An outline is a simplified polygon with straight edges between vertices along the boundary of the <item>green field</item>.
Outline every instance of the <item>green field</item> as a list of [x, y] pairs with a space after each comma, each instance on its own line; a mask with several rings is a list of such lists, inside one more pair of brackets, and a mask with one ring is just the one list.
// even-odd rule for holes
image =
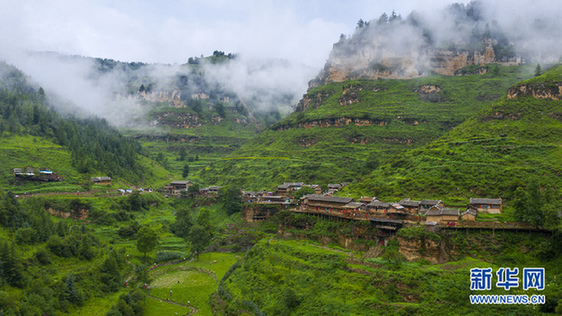
[[[200, 256], [199, 261], [195, 259], [189, 262], [168, 266], [160, 267], [150, 272], [150, 275], [153, 280], [149, 285], [150, 289], [150, 295], [155, 298], [149, 297], [149, 306], [154, 303], [156, 297], [164, 301], [168, 299], [185, 305], [189, 300], [190, 306], [198, 310], [197, 314], [206, 315], [213, 315], [209, 302], [211, 294], [215, 292], [218, 286], [218, 281], [235, 262], [240, 258], [240, 254], [222, 253], [205, 253]], [[163, 306], [160, 302], [157, 306]], [[209, 262], [217, 261], [217, 263], [211, 263]], [[172, 295], [170, 297], [170, 291], [172, 291]]]

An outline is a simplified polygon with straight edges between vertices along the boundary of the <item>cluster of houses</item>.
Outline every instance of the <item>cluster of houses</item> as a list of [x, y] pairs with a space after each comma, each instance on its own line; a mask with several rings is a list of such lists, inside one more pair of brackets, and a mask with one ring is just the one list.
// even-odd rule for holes
[[[460, 220], [467, 221], [475, 221], [479, 213], [501, 213], [503, 204], [501, 198], [494, 199], [480, 198], [471, 198], [465, 210], [446, 207], [441, 200], [425, 199], [419, 200], [403, 199], [398, 202], [383, 202], [375, 197], [362, 197], [356, 200], [349, 197], [339, 197], [332, 194], [350, 183], [329, 184], [327, 191], [323, 192], [322, 188], [318, 185], [299, 182], [286, 182], [277, 186], [277, 191], [242, 191], [242, 198], [245, 203], [266, 204], [279, 204], [285, 209], [293, 209], [299, 212], [313, 213], [367, 220], [372, 217], [385, 218], [392, 220], [421, 220], [421, 216], [424, 216], [425, 221], [453, 225]], [[193, 184], [189, 181], [173, 181], [164, 188], [169, 194], [178, 194], [188, 189]], [[297, 200], [293, 197], [295, 193], [304, 187], [310, 187], [316, 193], [306, 195]], [[211, 186], [200, 190], [200, 194], [212, 195], [217, 194], [221, 186]]]
[[481, 212], [492, 213], [501, 213], [502, 207], [502, 198], [494, 199], [471, 198], [465, 211], [459, 209], [447, 208], [441, 200], [435, 200], [425, 199], [417, 201], [409, 199], [405, 199], [395, 203], [383, 202], [376, 198], [372, 197], [363, 197], [354, 202], [353, 198], [314, 194], [310, 194], [302, 197], [298, 207], [298, 211], [332, 214], [336, 213], [348, 217], [363, 218], [367, 219], [372, 216], [383, 215], [391, 219], [406, 220], [420, 219], [420, 216], [425, 216], [425, 222], [447, 223], [452, 225], [459, 220], [472, 221], [476, 220], [476, 216]]
[[57, 181], [61, 181], [62, 178], [49, 169], [47, 168], [41, 168], [28, 167], [24, 168], [13, 168], [12, 171], [15, 178], [17, 179], [33, 181], [43, 181], [48, 182]]
[[[183, 192], [187, 192], [190, 187], [194, 184], [188, 180], [175, 180], [177, 181], [172, 181], [164, 187], [164, 193], [172, 195], [179, 195]], [[201, 194], [213, 196], [211, 195], [217, 195], [222, 186], [210, 186], [199, 190], [200, 195]]]

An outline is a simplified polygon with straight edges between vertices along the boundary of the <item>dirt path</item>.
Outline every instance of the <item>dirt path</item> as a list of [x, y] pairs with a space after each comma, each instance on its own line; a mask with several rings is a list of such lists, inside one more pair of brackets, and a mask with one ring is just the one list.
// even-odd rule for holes
[[[186, 305], [175, 301], [169, 300], [164, 300], [157, 297], [150, 295], [146, 295], [150, 298], [156, 300], [160, 302], [164, 302], [166, 303], [184, 307], [187, 307]], [[188, 307], [188, 308], [192, 311], [183, 315], [192, 315], [198, 312], [198, 309], [195, 308], [191, 306]]]

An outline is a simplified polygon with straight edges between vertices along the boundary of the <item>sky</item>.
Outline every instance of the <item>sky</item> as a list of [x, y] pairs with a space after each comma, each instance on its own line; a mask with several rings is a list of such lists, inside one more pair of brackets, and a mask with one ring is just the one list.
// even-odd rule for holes
[[393, 10], [405, 17], [413, 10], [423, 11], [443, 8], [452, 2], [447, 0], [344, 0], [285, 0], [281, 1], [263, 0], [170, 0], [160, 1], [138, 0], [100, 1], [74, 0], [0, 0], [0, 58], [9, 61], [22, 51], [51, 51], [93, 57], [109, 58], [128, 62], [167, 63], [185, 63], [189, 57], [212, 54], [215, 50], [244, 55], [248, 58], [277, 58], [305, 64], [320, 69], [328, 57], [333, 44], [337, 42], [340, 34], [352, 34], [358, 19], [368, 20], [379, 17], [384, 11], [389, 14]]

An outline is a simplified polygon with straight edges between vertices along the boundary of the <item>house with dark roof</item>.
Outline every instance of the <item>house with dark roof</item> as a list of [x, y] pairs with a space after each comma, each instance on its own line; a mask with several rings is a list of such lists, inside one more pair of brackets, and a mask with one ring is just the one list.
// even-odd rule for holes
[[477, 211], [471, 208], [468, 208], [466, 211], [462, 212], [460, 216], [460, 220], [467, 221], [476, 221]]
[[277, 187], [277, 195], [285, 196], [289, 196], [294, 192], [298, 190], [303, 186], [303, 182], [285, 182]]
[[408, 211], [401, 205], [397, 203], [390, 203], [390, 206], [386, 213], [389, 217], [397, 219], [402, 219], [409, 215]]
[[420, 201], [410, 200], [410, 198], [405, 198], [407, 199], [402, 199], [398, 204], [402, 205], [406, 211], [410, 214], [414, 215], [418, 214], [418, 212], [420, 208]]
[[496, 199], [484, 198], [470, 198], [469, 205], [469, 207], [473, 208], [479, 212], [484, 212], [498, 214], [496, 213], [501, 213], [502, 207], [502, 199], [500, 198]]
[[168, 184], [174, 188], [174, 190], [187, 191], [188, 188], [194, 184], [190, 181], [179, 180], [177, 181], [173, 181]]
[[353, 198], [344, 197], [326, 196], [315, 194], [310, 194], [302, 197], [302, 208], [306, 210], [315, 211], [346, 210], [346, 205], [353, 201]]
[[92, 177], [91, 180], [92, 182], [93, 180], [94, 184], [100, 184], [104, 185], [107, 184], [111, 184], [111, 179], [110, 177], [102, 176], [100, 177]]
[[[398, 230], [403, 227], [404, 223], [402, 220], [389, 219], [385, 218], [380, 218], [370, 217], [370, 224], [376, 228], [376, 233], [377, 237], [381, 237], [383, 238], [395, 235]], [[387, 240], [384, 240], [386, 245]]]
[[391, 205], [392, 204], [384, 202], [378, 201], [374, 201], [368, 204], [367, 203], [366, 209], [369, 211], [377, 213], [385, 213], [390, 209]]
[[441, 223], [454, 221], [455, 222], [459, 220], [460, 212], [458, 209], [451, 209], [443, 207], [438, 205], [434, 205], [425, 213], [426, 217], [426, 222], [434, 222]]

